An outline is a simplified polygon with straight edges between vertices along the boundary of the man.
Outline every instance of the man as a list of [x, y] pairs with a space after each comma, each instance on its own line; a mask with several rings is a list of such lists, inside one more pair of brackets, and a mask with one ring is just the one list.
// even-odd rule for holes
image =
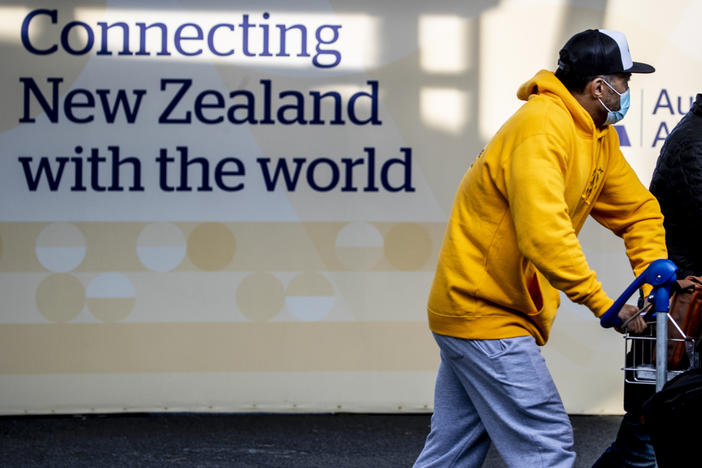
[[[650, 190], [659, 202], [663, 213], [667, 247], [670, 259], [678, 266], [678, 278], [702, 275], [702, 245], [698, 242], [702, 231], [702, 94], [698, 94], [690, 110], [669, 134], [661, 150], [651, 182]], [[595, 463], [592, 468], [626, 467], [631, 466], [651, 468], [656, 467], [656, 457], [648, 427], [641, 423], [642, 404], [654, 394], [655, 388], [650, 385], [625, 384], [624, 395], [624, 405], [626, 412], [615, 440]]]
[[[623, 239], [635, 274], [641, 273], [653, 260], [666, 257], [663, 221], [657, 201], [639, 181], [621, 153], [617, 134], [611, 124], [622, 118], [629, 105], [628, 81], [631, 73], [653, 73], [654, 67], [632, 61], [624, 34], [606, 30], [587, 30], [572, 37], [561, 49], [557, 72], [541, 71], [519, 88], [517, 96], [526, 102], [499, 130], [464, 176], [455, 198], [428, 303], [429, 324], [441, 351], [441, 364], [437, 376], [431, 432], [414, 466], [447, 466], [476, 467], [482, 464], [491, 440], [509, 467], [572, 467], [575, 457], [571, 424], [538, 347], [547, 341], [559, 301], [559, 289], [573, 301], [587, 306], [598, 318], [613, 304], [587, 263], [576, 236], [589, 214]], [[624, 306], [619, 316], [625, 320], [638, 312], [634, 306]], [[641, 331], [646, 326], [640, 316], [631, 323], [634, 330]]]

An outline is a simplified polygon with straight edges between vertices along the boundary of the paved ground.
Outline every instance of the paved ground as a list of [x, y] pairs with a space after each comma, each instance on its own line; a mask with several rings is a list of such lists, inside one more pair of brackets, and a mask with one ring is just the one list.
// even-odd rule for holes
[[[165, 467], [304, 467], [361, 468], [410, 467], [421, 448], [429, 428], [430, 415], [306, 414], [283, 415], [249, 414], [130, 414], [120, 415], [0, 417], [0, 465], [11, 467]], [[589, 467], [616, 434], [620, 416], [572, 416], [578, 460], [576, 467]], [[492, 449], [484, 466], [490, 468], [504, 466], [496, 453]]]

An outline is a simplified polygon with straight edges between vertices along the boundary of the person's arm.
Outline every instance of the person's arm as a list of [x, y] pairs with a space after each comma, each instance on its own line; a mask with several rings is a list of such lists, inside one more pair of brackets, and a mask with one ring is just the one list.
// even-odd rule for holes
[[543, 134], [529, 137], [520, 143], [503, 169], [507, 197], [520, 251], [549, 281], [554, 287], [564, 292], [572, 301], [585, 305], [599, 318], [613, 302], [603, 290], [594, 271], [590, 269], [576, 235], [565, 199], [565, 180], [568, 163], [565, 148], [569, 146], [565, 138], [559, 134], [549, 135]]
[[657, 200], [641, 183], [633, 170], [619, 150], [614, 153], [605, 177], [603, 189], [594, 204], [591, 214], [598, 222], [624, 240], [627, 255], [635, 274], [639, 276], [653, 260], [667, 257], [663, 219]]
[[678, 155], [680, 163], [680, 169], [683, 180], [679, 182], [683, 184], [680, 191], [685, 194], [688, 201], [687, 207], [690, 212], [690, 226], [696, 228], [702, 224], [702, 191], [702, 138], [697, 134], [693, 134], [692, 126], [689, 132], [685, 133], [686, 140], [678, 147]]

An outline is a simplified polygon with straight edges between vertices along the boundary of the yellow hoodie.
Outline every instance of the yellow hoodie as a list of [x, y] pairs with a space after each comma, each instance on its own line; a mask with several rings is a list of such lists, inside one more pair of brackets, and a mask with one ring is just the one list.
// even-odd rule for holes
[[439, 334], [471, 339], [493, 339], [532, 335], [540, 346], [546, 342], [559, 304], [559, 289], [573, 301], [585, 305], [599, 318], [613, 302], [602, 289], [594, 271], [590, 269], [576, 236], [590, 214], [600, 223], [624, 239], [627, 254], [637, 275], [653, 260], [667, 257], [661, 211], [656, 200], [641, 183], [620, 152], [617, 132], [610, 126], [598, 129], [589, 114], [551, 72], [541, 71], [518, 89], [517, 97], [527, 101], [499, 130], [466, 173], [458, 189], [444, 239], [428, 303], [429, 324], [432, 331]]

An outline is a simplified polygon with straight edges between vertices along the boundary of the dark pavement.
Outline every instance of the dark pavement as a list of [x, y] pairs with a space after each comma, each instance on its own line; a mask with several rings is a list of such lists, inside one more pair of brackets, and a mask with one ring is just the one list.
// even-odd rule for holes
[[[67, 416], [0, 416], [0, 466], [13, 467], [242, 467], [375, 467], [410, 467], [422, 447], [429, 428], [430, 414], [190, 414], [148, 414]], [[578, 456], [576, 467], [589, 467], [615, 435], [620, 421], [620, 416], [571, 416]], [[504, 466], [492, 448], [484, 467], [500, 467]]]

